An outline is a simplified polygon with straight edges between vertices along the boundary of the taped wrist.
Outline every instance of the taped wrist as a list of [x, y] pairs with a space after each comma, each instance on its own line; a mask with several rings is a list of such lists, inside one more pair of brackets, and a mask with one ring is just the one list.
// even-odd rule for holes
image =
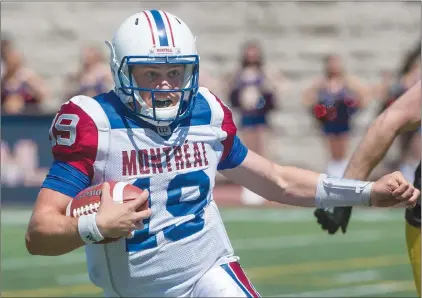
[[92, 213], [94, 214], [84, 215], [78, 218], [78, 230], [80, 235], [82, 239], [85, 243], [90, 244], [103, 240], [104, 238], [100, 232], [97, 226], [96, 221], [96, 213]]
[[316, 192], [315, 201], [316, 207], [322, 209], [335, 207], [358, 206], [371, 206], [370, 201], [371, 190], [373, 182], [336, 178], [330, 177], [322, 173], [319, 178]]

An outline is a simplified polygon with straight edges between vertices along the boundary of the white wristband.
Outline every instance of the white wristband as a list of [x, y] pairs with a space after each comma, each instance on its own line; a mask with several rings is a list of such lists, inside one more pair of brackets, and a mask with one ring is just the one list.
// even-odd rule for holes
[[96, 213], [92, 213], [94, 214], [84, 215], [78, 218], [78, 230], [80, 235], [82, 239], [85, 243], [90, 244], [103, 240], [104, 238], [100, 232], [97, 226], [96, 221]]
[[344, 179], [329, 177], [322, 173], [319, 178], [316, 192], [315, 201], [316, 207], [321, 209], [334, 207], [357, 206], [371, 206], [370, 202], [370, 198], [373, 182], [363, 181], [348, 179]]

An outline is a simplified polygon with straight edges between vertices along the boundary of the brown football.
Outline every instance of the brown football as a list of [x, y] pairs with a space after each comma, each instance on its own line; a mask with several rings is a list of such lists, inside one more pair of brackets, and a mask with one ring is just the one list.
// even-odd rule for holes
[[[89, 214], [96, 213], [100, 205], [101, 201], [102, 183], [85, 189], [78, 194], [68, 205], [66, 211], [66, 216], [78, 217]], [[137, 194], [143, 193], [141, 189], [129, 183], [125, 182], [108, 181], [112, 198], [117, 203], [124, 203], [133, 200]], [[104, 244], [116, 241], [121, 238], [105, 238], [104, 240], [94, 243], [97, 244]], [[136, 210], [139, 211], [148, 209], [148, 201], [147, 201]]]

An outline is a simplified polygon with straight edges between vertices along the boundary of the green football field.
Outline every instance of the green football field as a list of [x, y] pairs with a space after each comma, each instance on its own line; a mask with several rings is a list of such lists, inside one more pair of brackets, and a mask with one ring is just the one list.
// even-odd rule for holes
[[[297, 297], [416, 297], [405, 244], [403, 210], [391, 210], [373, 211], [355, 210], [348, 233], [329, 236], [322, 232], [315, 222], [311, 209], [223, 209], [221, 212], [233, 245], [248, 276], [262, 296]], [[2, 210], [1, 225], [1, 245], [2, 297], [41, 297], [73, 297], [102, 296], [101, 290], [90, 284], [87, 275], [84, 261], [84, 253], [81, 249], [64, 256], [56, 257], [45, 257], [31, 256], [25, 251], [24, 234], [29, 215], [27, 210]]]

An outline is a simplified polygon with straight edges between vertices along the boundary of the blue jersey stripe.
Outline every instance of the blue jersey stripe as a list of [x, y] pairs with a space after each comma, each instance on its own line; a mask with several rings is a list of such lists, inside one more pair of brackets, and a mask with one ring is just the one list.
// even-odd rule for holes
[[234, 138], [232, 146], [229, 152], [229, 153], [224, 160], [220, 160], [219, 164], [218, 162], [217, 170], [223, 170], [235, 168], [242, 164], [246, 157], [248, 153], [248, 149], [241, 141], [238, 136], [234, 136]]
[[151, 13], [154, 19], [155, 23], [157, 27], [160, 44], [160, 46], [169, 46], [167, 35], [167, 33], [162, 16], [158, 10], [150, 10]]
[[49, 172], [44, 181], [41, 188], [46, 188], [54, 190], [73, 198], [80, 192], [89, 186], [91, 182], [88, 176], [83, 173], [79, 170], [70, 165], [65, 162], [55, 160], [52, 165]]
[[189, 125], [190, 126], [194, 126], [207, 125], [211, 124], [212, 113], [211, 110], [210, 106], [208, 102], [202, 94], [198, 92], [196, 96], [194, 106], [192, 110], [191, 119]]

